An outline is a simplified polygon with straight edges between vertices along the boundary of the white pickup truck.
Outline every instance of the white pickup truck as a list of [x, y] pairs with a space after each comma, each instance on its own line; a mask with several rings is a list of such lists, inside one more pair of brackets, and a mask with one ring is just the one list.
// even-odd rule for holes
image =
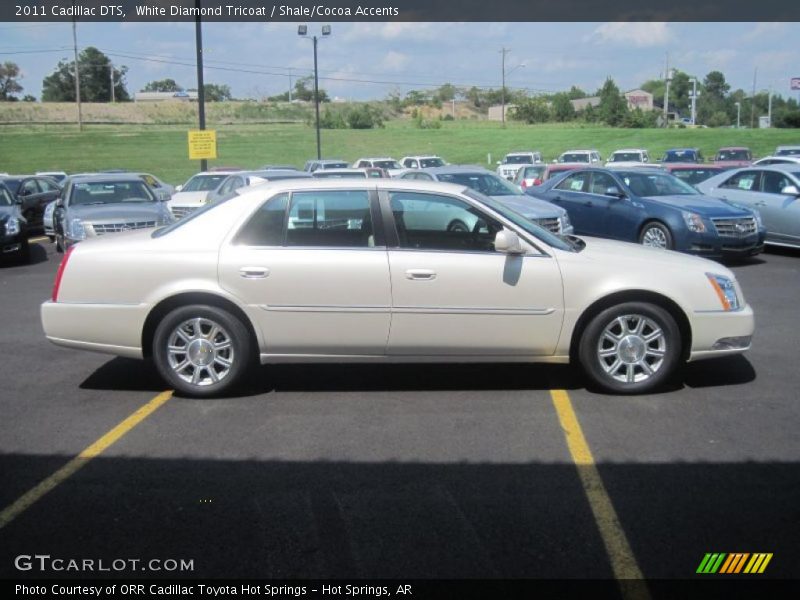
[[513, 152], [506, 155], [503, 160], [497, 162], [498, 167], [496, 171], [498, 175], [512, 181], [522, 165], [542, 163], [542, 157], [540, 152], [536, 151], [526, 151], [524, 152]]

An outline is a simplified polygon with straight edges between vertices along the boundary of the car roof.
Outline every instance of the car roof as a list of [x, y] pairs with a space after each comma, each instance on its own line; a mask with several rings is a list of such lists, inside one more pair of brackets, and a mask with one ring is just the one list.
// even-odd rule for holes
[[677, 147], [673, 148], [669, 148], [664, 152], [684, 152], [688, 151], [695, 152], [699, 152], [699, 148], [695, 147]]
[[294, 169], [259, 169], [261, 170], [245, 171], [238, 173], [239, 174], [247, 176], [252, 176], [268, 178], [273, 177], [287, 177], [308, 178], [313, 176], [307, 172]]
[[787, 171], [794, 173], [800, 169], [800, 164], [796, 163], [782, 163], [784, 164], [758, 165], [752, 165], [740, 168], [741, 171], [747, 170], [751, 170], [755, 169], [760, 170]]
[[718, 152], [728, 150], [749, 150], [749, 147], [741, 146], [730, 146], [726, 147], [723, 147], [719, 148]]
[[776, 151], [788, 149], [796, 149], [800, 148], [800, 144], [795, 144], [791, 145], [781, 145], [776, 148]]
[[570, 150], [567, 150], [561, 153], [563, 156], [563, 154], [574, 153], [587, 153], [598, 152], [598, 150], [594, 149], [574, 149]]
[[459, 193], [468, 188], [466, 186], [449, 183], [385, 178], [344, 179], [334, 178], [327, 179], [323, 178], [313, 178], [309, 179], [287, 179], [266, 183], [252, 188], [267, 189], [316, 190], [357, 189], [368, 190], [372, 189], [410, 191], [439, 191], [447, 193]]
[[357, 159], [353, 162], [357, 162], [362, 160], [373, 161], [387, 161], [391, 160], [397, 162], [395, 161], [397, 160], [391, 157], [361, 157]]
[[647, 150], [643, 148], [620, 148], [622, 149], [615, 150], [612, 154], [620, 152], [647, 152]]
[[532, 150], [519, 150], [521, 151], [517, 151], [507, 152], [506, 156], [518, 154], [538, 154], [542, 153], [540, 151]]
[[409, 156], [405, 156], [400, 160], [413, 159], [426, 159], [437, 158], [441, 159], [441, 157], [437, 155], [407, 155]]
[[435, 175], [453, 174], [464, 173], [475, 173], [495, 175], [493, 171], [490, 171], [481, 166], [475, 165], [447, 165], [449, 166], [429, 167], [414, 170]]
[[[327, 175], [341, 173], [343, 174], [348, 173], [367, 173], [368, 169], [373, 170], [373, 167], [365, 168], [351, 168], [343, 168], [325, 169], [321, 175]], [[315, 173], [312, 177], [319, 176]]]
[[661, 168], [667, 170], [690, 169], [695, 169], [702, 168], [706, 169], [710, 168], [714, 168], [722, 170], [727, 170], [727, 167], [722, 167], [716, 164], [712, 163], [685, 163], [676, 162], [664, 164]]
[[308, 161], [308, 163], [326, 164], [335, 163], [345, 163], [349, 162], [343, 159], [313, 159]]
[[233, 170], [227, 170], [209, 171], [205, 171], [199, 172], [191, 176], [190, 179], [194, 177], [201, 176], [226, 176], [234, 174], [240, 174], [244, 172], [244, 171], [237, 169]]
[[137, 173], [107, 173], [105, 174], [79, 175], [71, 177], [71, 181], [75, 183], [101, 183], [124, 182], [143, 182]]

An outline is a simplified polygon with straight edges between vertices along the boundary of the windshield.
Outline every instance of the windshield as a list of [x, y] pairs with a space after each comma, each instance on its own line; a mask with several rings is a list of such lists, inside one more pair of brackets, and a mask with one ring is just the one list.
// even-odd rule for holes
[[567, 241], [564, 237], [556, 235], [541, 227], [532, 222], [520, 214], [497, 201], [487, 196], [468, 188], [464, 193], [468, 196], [476, 200], [489, 207], [516, 225], [524, 231], [544, 242], [552, 247], [567, 251], [574, 251], [575, 247]]
[[372, 166], [385, 169], [400, 169], [404, 168], [396, 161], [392, 160], [377, 160], [372, 162]]
[[314, 177], [319, 178], [367, 178], [367, 173], [362, 171], [344, 172], [320, 172], [319, 170], [314, 173]]
[[228, 174], [215, 174], [213, 175], [198, 175], [194, 176], [185, 184], [181, 190], [183, 192], [210, 191], [217, 189], [223, 180], [227, 178]]
[[719, 161], [744, 161], [751, 160], [751, 156], [749, 151], [745, 149], [734, 149], [730, 150], [721, 150], [717, 153], [716, 160]]
[[794, 147], [790, 148], [784, 148], [779, 150], [776, 154], [778, 156], [796, 156], [800, 155], [800, 147]]
[[21, 179], [7, 178], [3, 178], [2, 181], [8, 188], [12, 194], [17, 194], [21, 183]]
[[692, 150], [671, 150], [666, 152], [661, 162], [692, 162], [696, 161], [696, 153]]
[[672, 171], [672, 174], [681, 180], [691, 185], [695, 185], [723, 171], [723, 169], [705, 168], [696, 168], [692, 169], [676, 169]]
[[547, 166], [542, 165], [540, 166], [533, 166], [525, 167], [521, 169], [522, 177], [527, 178], [540, 178], [543, 174]]
[[586, 163], [590, 162], [589, 155], [586, 153], [563, 153], [559, 159], [559, 162], [563, 163], [580, 162]]
[[632, 152], [616, 152], [610, 157], [610, 162], [643, 162], [643, 158], [640, 153]]
[[446, 166], [444, 162], [441, 158], [434, 157], [432, 158], [424, 158], [419, 160], [420, 168], [426, 168]]
[[69, 204], [73, 206], [84, 205], [141, 202], [155, 202], [156, 198], [145, 183], [139, 179], [135, 181], [83, 182], [73, 184]]
[[699, 193], [695, 188], [672, 175], [668, 174], [637, 172], [630, 171], [619, 173], [619, 175], [623, 180], [626, 185], [634, 195], [642, 197], [652, 197], [674, 195], [698, 195]]
[[454, 183], [465, 186], [488, 196], [499, 196], [522, 195], [519, 189], [502, 178], [490, 173], [451, 173], [437, 175], [438, 180], [442, 182]]
[[6, 187], [0, 184], [0, 206], [10, 206], [14, 203], [11, 195]]
[[504, 164], [529, 164], [534, 162], [529, 154], [511, 154], [506, 156], [504, 160]]
[[321, 169], [335, 169], [348, 168], [350, 164], [342, 162], [333, 162], [329, 163], [325, 163], [321, 165]]

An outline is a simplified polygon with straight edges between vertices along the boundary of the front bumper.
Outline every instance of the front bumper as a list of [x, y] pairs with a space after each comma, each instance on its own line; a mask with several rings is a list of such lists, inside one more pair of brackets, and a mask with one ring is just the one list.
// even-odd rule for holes
[[24, 228], [19, 234], [13, 235], [4, 235], [0, 237], [0, 255], [11, 255], [22, 251], [27, 238], [27, 232]]
[[690, 233], [684, 247], [679, 249], [685, 252], [709, 258], [724, 258], [753, 256], [764, 252], [765, 234], [764, 230], [744, 237], [725, 237], [717, 235]]
[[689, 359], [690, 361], [742, 353], [750, 349], [755, 324], [752, 308], [748, 305], [737, 311], [731, 311], [695, 312], [692, 316], [692, 345]]

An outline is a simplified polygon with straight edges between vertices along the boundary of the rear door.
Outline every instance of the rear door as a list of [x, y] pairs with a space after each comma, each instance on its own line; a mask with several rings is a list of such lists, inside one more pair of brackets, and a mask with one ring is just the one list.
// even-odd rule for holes
[[791, 179], [787, 174], [777, 171], [766, 170], [762, 172], [761, 185], [761, 191], [755, 204], [760, 212], [765, 225], [773, 241], [797, 244], [800, 240], [800, 200], [797, 196], [784, 194], [780, 192], [788, 186], [798, 186], [798, 183]]
[[381, 226], [373, 227], [374, 223], [380, 223], [376, 193], [362, 188], [295, 192], [276, 196], [265, 202], [220, 251], [219, 274], [221, 286], [245, 302], [261, 329], [265, 343], [261, 353], [279, 356], [315, 355], [354, 356], [384, 356], [389, 332], [391, 296], [388, 259]]
[[591, 171], [573, 171], [552, 188], [546, 196], [546, 199], [564, 208], [568, 213], [576, 234], [593, 235], [597, 228], [592, 211], [593, 203], [589, 193], [591, 177]]

